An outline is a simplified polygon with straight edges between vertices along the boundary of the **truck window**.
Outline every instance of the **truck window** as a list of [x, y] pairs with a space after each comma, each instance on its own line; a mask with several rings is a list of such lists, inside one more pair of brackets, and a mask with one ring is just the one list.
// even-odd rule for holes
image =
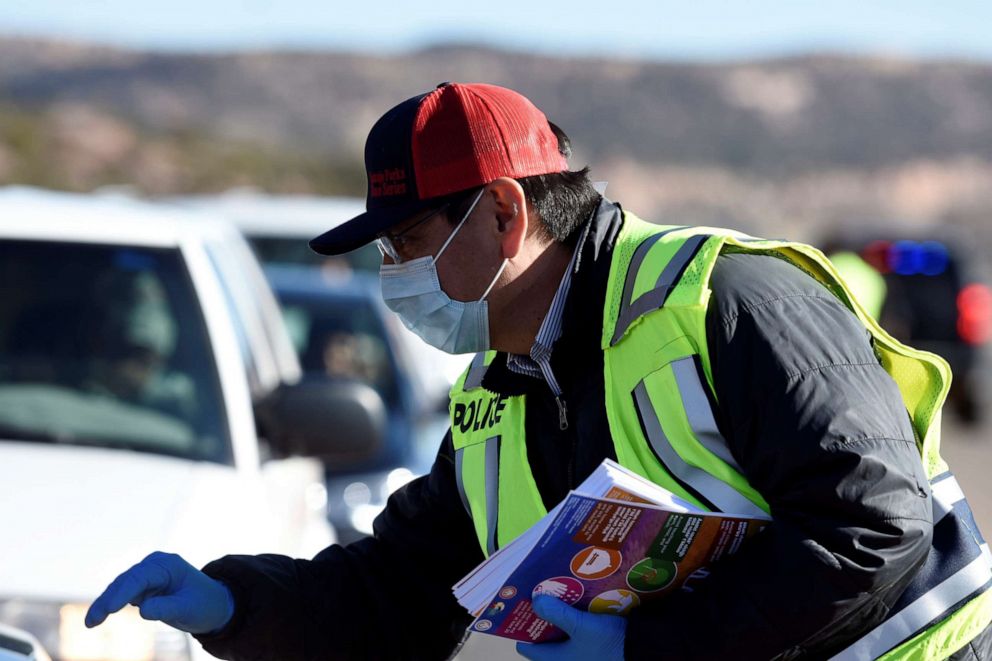
[[233, 456], [214, 358], [195, 291], [178, 250], [55, 242], [0, 240], [0, 439], [108, 447], [230, 464]]

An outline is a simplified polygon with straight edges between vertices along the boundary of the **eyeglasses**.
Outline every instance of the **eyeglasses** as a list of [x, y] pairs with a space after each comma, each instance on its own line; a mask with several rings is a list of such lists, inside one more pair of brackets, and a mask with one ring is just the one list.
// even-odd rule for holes
[[[429, 212], [401, 231], [396, 233], [391, 233], [387, 231], [380, 232], [376, 237], [376, 243], [381, 255], [390, 257], [397, 265], [405, 260], [400, 254], [409, 239], [405, 235], [416, 227], [426, 222], [435, 216], [446, 211], [450, 208], [457, 209], [471, 198], [471, 202], [458, 225], [459, 228], [472, 212], [484, 193], [486, 187], [482, 186], [459, 195], [447, 201], [435, 210]], [[457, 227], [442, 247], [442, 251], [457, 231]], [[437, 257], [441, 256], [439, 251]]]
[[400, 252], [410, 239], [404, 235], [418, 226], [426, 222], [435, 216], [445, 211], [453, 204], [449, 202], [434, 210], [431, 211], [403, 230], [397, 233], [383, 232], [376, 237], [376, 244], [380, 252], [384, 256], [388, 256], [394, 263], [398, 264], [404, 261], [400, 254]]

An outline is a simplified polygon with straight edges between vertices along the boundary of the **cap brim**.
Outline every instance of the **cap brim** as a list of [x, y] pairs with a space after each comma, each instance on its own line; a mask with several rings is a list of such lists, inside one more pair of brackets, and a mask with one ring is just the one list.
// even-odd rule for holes
[[381, 232], [411, 216], [431, 206], [432, 200], [416, 200], [406, 204], [371, 210], [357, 216], [309, 241], [309, 245], [313, 251], [325, 255], [339, 255], [359, 248], [371, 242]]

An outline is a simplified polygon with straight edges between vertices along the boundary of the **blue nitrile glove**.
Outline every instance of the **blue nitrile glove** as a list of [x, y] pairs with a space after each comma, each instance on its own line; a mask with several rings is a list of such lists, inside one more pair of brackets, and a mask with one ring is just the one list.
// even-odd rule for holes
[[119, 610], [129, 603], [139, 607], [140, 615], [146, 620], [159, 620], [175, 628], [191, 633], [204, 633], [220, 630], [231, 618], [234, 611], [233, 598], [228, 587], [198, 570], [178, 555], [160, 552], [154, 552], [115, 579], [91, 605], [85, 617], [85, 625], [90, 628], [97, 626], [110, 614]]
[[518, 653], [531, 661], [622, 661], [624, 657], [624, 644], [627, 619], [616, 615], [590, 613], [572, 607], [549, 595], [538, 595], [533, 599], [532, 606], [537, 615], [557, 626], [568, 634], [569, 640], [563, 642], [534, 644], [518, 643], [516, 647]]

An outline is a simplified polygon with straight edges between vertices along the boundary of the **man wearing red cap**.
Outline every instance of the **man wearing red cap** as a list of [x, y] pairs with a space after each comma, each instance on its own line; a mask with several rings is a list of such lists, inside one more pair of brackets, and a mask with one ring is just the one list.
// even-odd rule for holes
[[210, 653], [228, 659], [445, 658], [456, 648], [470, 619], [455, 601], [449, 588], [487, 555], [510, 542], [549, 510], [606, 458], [612, 458], [705, 509], [742, 514], [768, 512], [773, 524], [687, 589], [639, 606], [626, 618], [578, 611], [549, 596], [535, 598], [534, 609], [570, 634], [566, 642], [517, 647], [530, 659], [986, 658], [992, 651], [992, 558], [947, 465], [939, 457], [939, 411], [951, 376], [941, 359], [900, 345], [875, 324], [821, 253], [803, 244], [755, 239], [724, 229], [650, 225], [597, 193], [584, 170], [568, 171], [569, 141], [529, 100], [508, 89], [480, 84], [445, 84], [392, 108], [372, 128], [366, 146], [367, 212], [311, 241], [321, 254], [338, 254], [376, 240], [383, 253], [382, 292], [386, 303], [425, 341], [448, 352], [478, 354], [452, 391], [451, 424], [430, 474], [398, 490], [375, 523], [375, 536], [345, 547], [331, 546], [309, 561], [271, 555], [225, 557], [197, 570], [176, 556], [156, 553], [123, 574], [93, 603], [86, 621], [92, 627], [128, 602], [140, 606], [142, 615], [194, 633]]

